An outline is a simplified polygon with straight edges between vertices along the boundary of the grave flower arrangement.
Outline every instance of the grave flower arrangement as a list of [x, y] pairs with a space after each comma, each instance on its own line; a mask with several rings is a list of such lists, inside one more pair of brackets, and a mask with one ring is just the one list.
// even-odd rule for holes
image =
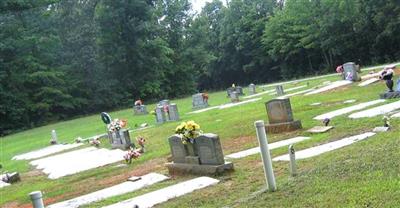
[[118, 131], [123, 128], [126, 127], [127, 123], [127, 120], [119, 119], [114, 119], [108, 126], [108, 130], [111, 132]]
[[136, 159], [140, 157], [141, 155], [141, 154], [138, 149], [133, 149], [131, 146], [130, 148], [126, 154], [124, 156], [125, 161], [130, 164], [131, 164], [132, 160], [132, 159]]
[[144, 145], [146, 141], [144, 137], [140, 136], [136, 138], [137, 142], [140, 147], [138, 151], [140, 152], [138, 153], [143, 153], [145, 152], [145, 148]]
[[183, 122], [178, 126], [176, 127], [175, 132], [177, 134], [181, 135], [182, 137], [182, 143], [185, 144], [190, 143], [194, 143], [194, 139], [199, 136], [202, 132], [200, 129], [200, 125], [199, 125], [193, 121], [189, 121], [187, 122]]

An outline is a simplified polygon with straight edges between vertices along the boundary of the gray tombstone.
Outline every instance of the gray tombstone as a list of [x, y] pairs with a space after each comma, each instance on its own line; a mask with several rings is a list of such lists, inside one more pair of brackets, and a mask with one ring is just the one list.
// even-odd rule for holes
[[244, 95], [243, 90], [243, 88], [241, 86], [237, 86], [235, 89], [235, 90], [238, 94], [239, 96]]
[[256, 85], [252, 84], [250, 84], [249, 87], [249, 94], [251, 95], [256, 94]]
[[227, 90], [227, 96], [230, 97], [231, 95], [231, 93], [235, 91], [235, 88], [231, 87], [230, 86]]
[[168, 139], [169, 144], [172, 156], [172, 161], [175, 163], [185, 163], [186, 161], [185, 157], [187, 156], [186, 150], [183, 144], [182, 143], [181, 137], [177, 135], [174, 135]]
[[276, 92], [278, 96], [280, 96], [284, 95], [283, 85], [282, 87], [282, 85], [278, 85], [277, 87], [276, 85]]
[[57, 135], [55, 130], [52, 130], [51, 133], [51, 137], [50, 144], [57, 144], [58, 142], [58, 140]]
[[232, 91], [234, 92], [231, 92], [230, 96], [231, 100], [231, 102], [239, 102], [239, 95], [236, 91]]
[[178, 121], [179, 119], [179, 114], [177, 106], [177, 104], [173, 103], [169, 105], [169, 120], [172, 121]]
[[201, 135], [195, 139], [195, 144], [198, 154], [200, 160], [200, 164], [205, 165], [221, 165], [225, 163], [223, 154], [222, 149], [218, 135], [214, 134], [205, 134]]
[[164, 106], [169, 106], [170, 105], [170, 101], [168, 100], [163, 100], [159, 102], [159, 105]]
[[356, 63], [350, 62], [343, 64], [344, 76], [343, 78], [346, 80], [353, 81], [359, 81], [358, 73], [357, 72], [357, 68], [355, 64]]
[[166, 122], [166, 118], [163, 106], [159, 105], [157, 105], [155, 110], [156, 116], [156, 122], [159, 124]]
[[274, 99], [269, 101], [265, 104], [266, 106], [268, 116], [270, 125], [271, 124], [289, 122], [293, 121], [293, 116], [290, 102], [291, 101], [287, 98], [283, 99]]
[[203, 95], [202, 93], [198, 93], [194, 95], [192, 95], [192, 105], [193, 109], [202, 108], [208, 107], [208, 100], [207, 102], [204, 98], [203, 100]]
[[129, 131], [128, 129], [121, 129], [118, 131], [108, 132], [109, 139], [111, 144], [112, 148], [127, 149], [131, 146], [132, 143], [131, 142]]
[[138, 106], [140, 105], [136, 105], [133, 107], [134, 113], [134, 115], [144, 115], [148, 114], [148, 113], [147, 109], [145, 105], [142, 105]]

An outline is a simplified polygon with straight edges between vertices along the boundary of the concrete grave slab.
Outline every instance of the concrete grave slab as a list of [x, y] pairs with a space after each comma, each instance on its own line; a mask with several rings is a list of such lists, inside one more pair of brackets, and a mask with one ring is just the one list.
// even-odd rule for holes
[[30, 152], [18, 155], [13, 157], [12, 160], [28, 160], [35, 159], [50, 155], [56, 153], [66, 150], [78, 147], [84, 144], [80, 143], [75, 143], [73, 144], [58, 144], [49, 146], [42, 149], [37, 150]]
[[332, 126], [316, 126], [308, 130], [307, 131], [307, 132], [314, 133], [324, 133], [332, 129], [333, 128], [335, 127]]
[[133, 207], [148, 208], [153, 206], [167, 201], [174, 198], [193, 192], [193, 191], [217, 184], [219, 180], [208, 177], [199, 177], [194, 179], [183, 182], [155, 191], [146, 194], [130, 199], [114, 204], [104, 207], [107, 208], [127, 208]]
[[[354, 143], [368, 138], [375, 135], [376, 133], [371, 132], [367, 132], [362, 134], [349, 137], [317, 146], [302, 150], [298, 151], [295, 153], [296, 157], [296, 159], [303, 159], [313, 157], [324, 153], [344, 147], [350, 145]], [[288, 154], [287, 154], [285, 155], [284, 155], [273, 158], [273, 161], [289, 161], [290, 159]]]
[[320, 93], [324, 92], [341, 87], [352, 84], [353, 83], [352, 81], [344, 80], [339, 80], [341, 81], [336, 81], [326, 86], [312, 91], [305, 94], [306, 95], [311, 95]]
[[[307, 85], [301, 85], [303, 86], [292, 87], [294, 88], [289, 88], [284, 90], [285, 93], [288, 92], [303, 88], [307, 87]], [[275, 92], [272, 93], [268, 95], [277, 95], [277, 93]]]
[[275, 92], [275, 89], [271, 90], [269, 90], [258, 93], [251, 95], [243, 97], [245, 99], [247, 99], [261, 96], [265, 94], [272, 93], [270, 92]]
[[211, 107], [205, 108], [198, 110], [187, 113], [188, 114], [196, 114], [204, 112], [215, 109], [217, 109], [221, 106], [215, 106]]
[[[289, 146], [287, 145], [293, 144], [306, 140], [310, 139], [310, 137], [305, 137], [299, 136], [301, 137], [296, 137], [289, 139], [284, 140], [272, 143], [268, 145], [270, 150], [279, 148], [285, 146]], [[258, 147], [254, 147], [256, 148], [253, 148], [242, 151], [236, 153], [230, 154], [225, 157], [227, 159], [237, 159], [260, 153], [260, 148]]]
[[362, 103], [348, 107], [340, 109], [327, 113], [314, 117], [315, 120], [323, 120], [327, 118], [331, 119], [337, 116], [343, 115], [354, 111], [363, 109], [367, 107], [381, 103], [387, 101], [383, 99], [379, 99], [374, 101], [366, 102]]
[[358, 86], [362, 87], [367, 86], [376, 82], [381, 81], [377, 78], [372, 78], [367, 80], [366, 80], [360, 83]]
[[317, 106], [323, 104], [319, 102], [314, 103], [310, 104], [310, 106]]
[[128, 193], [147, 187], [156, 183], [161, 182], [169, 178], [161, 174], [153, 173], [149, 173], [149, 174], [142, 176], [141, 179], [133, 182], [131, 181], [124, 182], [120, 184], [107, 188], [85, 195], [65, 201], [51, 205], [47, 206], [47, 208], [77, 208], [83, 205], [85, 205], [112, 197]]
[[5, 186], [10, 186], [11, 184], [5, 182], [0, 180], [0, 188], [7, 187]]
[[230, 108], [232, 107], [241, 105], [249, 103], [254, 102], [261, 100], [261, 98], [256, 98], [248, 100], [235, 103], [233, 103], [222, 105], [218, 108], [221, 110], [222, 109]]
[[373, 132], [385, 132], [389, 131], [390, 128], [388, 127], [375, 127], [373, 130]]
[[354, 99], [349, 99], [351, 100], [346, 100], [342, 102], [345, 104], [347, 104], [356, 102], [356, 100]]
[[86, 148], [52, 156], [36, 160], [30, 162], [31, 165], [36, 166], [37, 169], [41, 169], [46, 174], [48, 174], [48, 178], [55, 179], [80, 172], [103, 166], [117, 162], [122, 161], [125, 154], [125, 152], [121, 150], [117, 149], [111, 150], [100, 148], [100, 149], [93, 147]]
[[400, 109], [400, 101], [397, 101], [392, 103], [383, 105], [373, 108], [359, 112], [349, 115], [349, 118], [353, 118], [354, 119], [359, 118], [363, 118], [372, 117], [385, 114], [395, 110]]
[[375, 72], [377, 73], [372, 73], [362, 76], [361, 77], [362, 80], [367, 80], [379, 77], [380, 76], [380, 72]]
[[400, 112], [398, 113], [397, 113], [391, 116], [391, 118], [400, 118]]
[[306, 90], [305, 90], [289, 94], [278, 97], [278, 99], [290, 98], [291, 97], [296, 95], [300, 95], [311, 91], [315, 89], [308, 89]]

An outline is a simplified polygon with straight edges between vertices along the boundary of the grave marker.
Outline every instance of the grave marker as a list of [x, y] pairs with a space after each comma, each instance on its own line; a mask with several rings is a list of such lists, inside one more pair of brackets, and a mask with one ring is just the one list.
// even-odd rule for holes
[[179, 114], [177, 106], [177, 104], [173, 103], [171, 105], [170, 103], [168, 110], [169, 108], [169, 113], [168, 111], [169, 117], [169, 121], [178, 121], [179, 119]]
[[209, 106], [208, 103], [208, 101], [203, 97], [203, 93], [198, 93], [194, 95], [192, 95], [192, 108], [194, 109], [205, 108]]
[[256, 87], [253, 83], [249, 85], [249, 94], [251, 95], [256, 94]]
[[277, 87], [276, 85], [276, 93], [279, 97], [280, 96], [284, 95], [284, 90], [282, 85], [278, 85]]
[[299, 120], [294, 121], [290, 101], [287, 97], [283, 99], [274, 99], [267, 102], [265, 104], [268, 116], [269, 122], [269, 123], [266, 127], [268, 133], [278, 133], [292, 131], [302, 128], [301, 121]]

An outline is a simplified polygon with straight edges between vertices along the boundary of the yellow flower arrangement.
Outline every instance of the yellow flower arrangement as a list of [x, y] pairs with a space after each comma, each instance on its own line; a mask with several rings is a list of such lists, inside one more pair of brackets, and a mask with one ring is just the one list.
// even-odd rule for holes
[[195, 138], [201, 134], [200, 125], [199, 125], [193, 121], [189, 121], [185, 122], [182, 122], [181, 124], [176, 127], [175, 132], [177, 134], [182, 135], [182, 143], [185, 144], [188, 142], [194, 143], [193, 142], [194, 138]]

